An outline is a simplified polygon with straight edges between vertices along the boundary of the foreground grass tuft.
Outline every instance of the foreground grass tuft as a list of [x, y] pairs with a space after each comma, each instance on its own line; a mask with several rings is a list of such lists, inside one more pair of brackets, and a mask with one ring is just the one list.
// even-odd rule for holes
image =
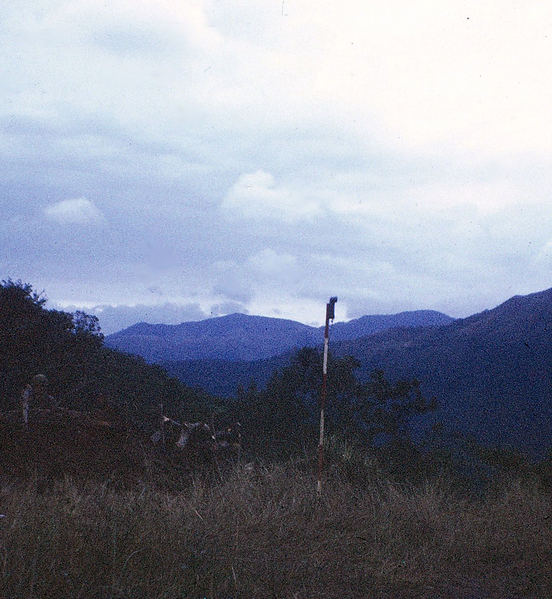
[[14, 598], [214, 598], [379, 598], [446, 597], [454, 599], [473, 597], [491, 598], [550, 597], [552, 586], [552, 522], [550, 496], [528, 481], [511, 481], [480, 498], [472, 499], [454, 494], [447, 482], [437, 479], [409, 489], [375, 474], [371, 483], [356, 484], [338, 472], [330, 475], [319, 498], [312, 473], [294, 463], [265, 466], [237, 466], [211, 479], [195, 477], [182, 492], [168, 494], [142, 482], [129, 490], [109, 484], [66, 478], [43, 490], [34, 480], [27, 483], [4, 481], [0, 493], [0, 596]]

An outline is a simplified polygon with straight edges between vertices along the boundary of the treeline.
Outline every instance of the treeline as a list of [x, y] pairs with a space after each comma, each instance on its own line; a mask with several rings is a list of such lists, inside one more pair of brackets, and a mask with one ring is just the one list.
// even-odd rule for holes
[[142, 358], [125, 354], [105, 347], [97, 317], [79, 311], [72, 313], [46, 308], [47, 298], [34, 290], [31, 285], [9, 279], [0, 283], [0, 410], [5, 411], [18, 409], [21, 392], [36, 374], [44, 374], [49, 382], [48, 391], [62, 407], [93, 412], [101, 396], [111, 402], [128, 422], [140, 428], [151, 428], [158, 421], [160, 410], [175, 419], [205, 419], [216, 407], [214, 398], [199, 390], [192, 389], [170, 376], [159, 366], [147, 364]]

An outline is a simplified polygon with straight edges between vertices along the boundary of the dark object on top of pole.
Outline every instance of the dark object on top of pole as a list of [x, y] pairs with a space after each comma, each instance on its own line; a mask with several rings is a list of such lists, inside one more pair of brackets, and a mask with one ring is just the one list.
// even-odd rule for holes
[[323, 375], [321, 397], [320, 422], [320, 431], [318, 451], [318, 473], [317, 492], [321, 493], [322, 483], [323, 455], [324, 431], [324, 416], [326, 399], [327, 383], [327, 365], [328, 357], [329, 335], [329, 321], [335, 319], [335, 304], [338, 298], [332, 296], [326, 306], [325, 334], [324, 341], [323, 368]]
[[330, 320], [334, 320], [335, 316], [335, 304], [339, 298], [335, 297], [331, 297], [328, 304], [327, 305], [327, 310], [326, 323]]

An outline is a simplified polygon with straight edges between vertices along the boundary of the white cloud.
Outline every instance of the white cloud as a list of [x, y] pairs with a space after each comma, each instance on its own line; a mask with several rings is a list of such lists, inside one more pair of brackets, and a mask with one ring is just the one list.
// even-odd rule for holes
[[[158, 304], [140, 304], [132, 306], [121, 305], [117, 306], [94, 306], [84, 311], [94, 314], [99, 318], [101, 329], [104, 334], [110, 334], [139, 322], [146, 322], [152, 324], [179, 324], [183, 322], [201, 320], [208, 317], [208, 314], [204, 313], [198, 303], [186, 304], [168, 303]], [[73, 311], [75, 307], [65, 307], [65, 309]]]
[[219, 261], [214, 264], [212, 269], [214, 277], [214, 285], [212, 290], [215, 296], [221, 296], [227, 300], [243, 303], [250, 301], [253, 295], [253, 289], [251, 283], [243, 272], [242, 268], [235, 261], [230, 260], [226, 261]]
[[267, 219], [275, 219], [290, 222], [303, 218], [308, 218], [321, 213], [321, 207], [319, 202], [285, 186], [277, 187], [273, 175], [262, 170], [258, 171], [240, 176], [238, 180], [231, 188], [222, 205], [223, 209], [244, 217], [262, 220]]
[[93, 202], [85, 198], [71, 199], [63, 200], [57, 203], [46, 207], [44, 211], [45, 215], [50, 219], [59, 223], [66, 224], [81, 224], [99, 222], [103, 219], [103, 215]]
[[550, 239], [539, 248], [537, 248], [537, 253], [534, 260], [536, 266], [549, 274], [552, 270], [552, 239]]
[[249, 261], [252, 266], [260, 272], [268, 274], [275, 273], [279, 273], [294, 267], [297, 263], [296, 257], [290, 254], [285, 254], [279, 253], [270, 248], [266, 248], [252, 256]]
[[252, 272], [253, 277], [255, 281], [263, 281], [265, 286], [277, 286], [284, 285], [293, 286], [297, 284], [301, 276], [301, 269], [298, 263], [296, 256], [288, 253], [278, 252], [270, 248], [265, 248], [248, 259], [248, 265]]
[[[9, 59], [3, 72], [5, 85], [19, 89], [17, 111], [41, 108], [43, 112], [65, 103], [92, 111], [108, 112], [123, 122], [164, 133], [203, 118], [223, 128], [272, 133], [281, 125], [335, 127], [344, 132], [361, 132], [397, 148], [437, 153], [447, 149], [509, 153], [551, 150], [549, 100], [552, 82], [552, 64], [549, 57], [551, 7], [537, 0], [529, 0], [521, 6], [516, 2], [453, 2], [388, 0], [327, 2], [304, 1], [266, 4], [250, 1], [153, 0], [125, 1], [74, 0], [69, 2], [26, 3], [27, 9], [15, 11], [7, 21], [12, 32], [3, 48]], [[155, 117], [156, 127], [143, 127], [149, 117]], [[158, 106], [164, 105], [164, 116], [159, 115]]]
[[145, 48], [149, 45], [148, 40], [155, 42], [157, 32], [181, 36], [186, 43], [198, 48], [208, 48], [217, 44], [220, 38], [215, 29], [208, 24], [202, 0], [187, 0], [183, 2], [176, 0], [139, 0], [135, 2], [128, 2], [124, 0], [113, 0], [107, 3], [96, 0], [68, 0], [53, 3], [44, 11], [34, 11], [33, 17], [26, 16], [25, 22], [32, 33], [47, 36], [50, 40], [55, 39], [56, 32], [72, 38], [75, 33], [86, 40], [104, 33], [113, 40], [103, 40], [115, 51], [125, 50], [125, 41], [128, 50]]
[[[475, 207], [478, 213], [482, 214], [498, 212], [503, 209], [519, 203], [520, 191], [516, 185], [500, 177], [492, 181], [473, 181], [468, 178], [461, 182], [445, 181], [423, 185], [414, 185], [404, 191], [397, 204], [416, 206], [429, 211], [436, 210], [464, 209], [471, 206]], [[525, 201], [533, 202], [533, 198], [529, 198]]]
[[311, 54], [310, 71], [311, 91], [307, 98], [321, 97], [321, 109], [332, 107], [333, 114], [349, 115], [356, 125], [383, 135], [395, 147], [411, 146], [442, 152], [442, 143], [467, 150], [519, 153], [534, 150], [551, 150], [549, 97], [551, 92], [552, 63], [549, 59], [551, 6], [535, 0], [520, 5], [516, 2], [448, 2], [417, 0], [407, 3], [402, 0], [382, 0], [368, 3], [357, 1], [327, 3], [322, 10], [316, 2], [303, 2], [298, 15], [290, 14], [290, 21], [295, 21], [299, 45], [305, 40], [300, 31], [309, 31], [308, 40], [316, 39], [316, 45]]
[[[488, 306], [512, 293], [549, 287], [552, 130], [552, 63], [549, 59], [552, 7], [539, 0], [440, 1], [434, 0], [288, 0], [276, 3], [239, 0], [22, 0], [0, 4], [0, 74], [4, 92], [0, 98], [0, 201], [4, 216], [0, 232], [12, 278], [24, 278], [69, 301], [99, 304], [199, 303], [204, 314], [215, 303], [237, 302], [241, 309], [310, 317], [308, 313], [336, 293], [344, 311], [349, 295], [359, 307], [367, 296], [380, 311], [454, 303], [456, 314]], [[28, 215], [43, 210], [32, 240], [25, 238]], [[52, 227], [52, 221], [68, 225], [102, 222], [102, 231], [78, 226]], [[69, 198], [40, 208], [41, 198]], [[105, 197], [100, 209], [86, 197]]]

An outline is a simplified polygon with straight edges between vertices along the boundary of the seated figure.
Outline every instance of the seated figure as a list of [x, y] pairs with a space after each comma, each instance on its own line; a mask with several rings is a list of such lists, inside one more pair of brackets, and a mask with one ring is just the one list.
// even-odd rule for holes
[[47, 389], [48, 381], [46, 376], [42, 374], [37, 374], [27, 386], [22, 393], [21, 399], [22, 405], [23, 418], [26, 424], [28, 423], [30, 408], [46, 409], [50, 410], [54, 408], [55, 406], [54, 398], [47, 393]]

